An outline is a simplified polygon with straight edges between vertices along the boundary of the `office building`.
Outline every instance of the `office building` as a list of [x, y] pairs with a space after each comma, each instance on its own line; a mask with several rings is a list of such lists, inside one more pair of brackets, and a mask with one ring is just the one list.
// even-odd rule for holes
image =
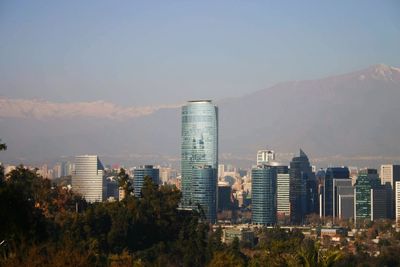
[[313, 212], [317, 212], [317, 206], [318, 200], [315, 175], [312, 170], [309, 160], [306, 154], [300, 149], [300, 156], [294, 157], [290, 163], [289, 175], [290, 177], [290, 202], [291, 206], [290, 210], [291, 222], [295, 224], [299, 224], [303, 223], [306, 215]]
[[380, 172], [380, 176], [381, 182], [382, 184], [389, 183], [391, 186], [395, 188], [396, 184], [395, 183], [396, 181], [400, 181], [400, 165], [393, 165], [387, 164], [385, 165], [381, 165]]
[[119, 187], [118, 182], [116, 179], [112, 179], [115, 177], [108, 177], [105, 179], [106, 187], [105, 185], [106, 189], [105, 199], [110, 200], [119, 200]]
[[277, 173], [276, 168], [266, 165], [261, 165], [252, 169], [252, 220], [253, 224], [270, 225], [276, 224], [276, 193]]
[[218, 211], [231, 210], [232, 208], [232, 192], [231, 188], [228, 183], [224, 182], [220, 182], [219, 184], [218, 182], [218, 195], [217, 193], [218, 199]]
[[371, 197], [372, 193], [371, 194], [372, 189], [379, 187], [380, 184], [378, 179], [369, 176], [367, 171], [363, 171], [365, 172], [360, 171], [355, 185], [354, 196], [354, 217], [356, 223], [360, 223], [366, 220], [371, 220], [371, 205], [372, 201]]
[[212, 223], [216, 223], [216, 217], [217, 201], [216, 197], [217, 183], [217, 169], [211, 167], [213, 166], [203, 165], [205, 166], [194, 166], [192, 170], [192, 182], [191, 180], [192, 188], [192, 200], [195, 206], [201, 213], [204, 212], [205, 218], [208, 222]]
[[338, 218], [341, 219], [349, 219], [354, 218], [354, 191], [352, 195], [344, 195], [340, 194], [338, 197]]
[[392, 202], [392, 192], [391, 187], [388, 183], [384, 185], [379, 185], [374, 188], [371, 189], [371, 220], [373, 221], [379, 219], [387, 219], [391, 218]]
[[290, 217], [290, 180], [289, 173], [278, 173], [277, 176], [277, 216], [283, 220], [285, 220], [286, 217]]
[[384, 165], [381, 165], [380, 172], [380, 177], [382, 185], [386, 184], [386, 183], [390, 184], [392, 191], [392, 203], [391, 201], [392, 208], [390, 214], [389, 213], [390, 218], [394, 218], [395, 212], [395, 208], [397, 211], [397, 207], [395, 203], [395, 193], [397, 189], [396, 186], [396, 182], [400, 180], [400, 165], [395, 165], [388, 164]]
[[151, 178], [154, 184], [155, 184], [159, 185], [160, 181], [159, 180], [159, 169], [155, 168], [154, 169], [152, 165], [144, 165], [134, 169], [133, 172], [134, 179], [133, 181], [134, 195], [137, 197], [141, 197], [141, 192], [144, 182], [144, 178], [147, 176]]
[[336, 179], [349, 179], [350, 175], [349, 170], [347, 167], [331, 167], [326, 169], [325, 175], [323, 191], [323, 213], [324, 217], [333, 217], [337, 214], [334, 214], [334, 191], [333, 180]]
[[[341, 196], [344, 201], [343, 197], [348, 196], [354, 197], [354, 188], [352, 185], [352, 181], [350, 178], [344, 179], [340, 179], [334, 178], [332, 182], [333, 186], [332, 199], [333, 208], [333, 212], [332, 216], [334, 220], [339, 217], [339, 199]], [[350, 209], [354, 210], [354, 206], [347, 207], [343, 206], [349, 203], [345, 201], [341, 203], [342, 214], [343, 210], [347, 210]]]
[[275, 154], [273, 150], [259, 150], [257, 153], [257, 165], [266, 164], [275, 160]]
[[104, 168], [97, 155], [84, 155], [80, 156], [75, 156], [75, 169], [72, 176], [72, 190], [80, 194], [89, 202], [99, 202], [103, 201], [104, 189]]
[[395, 186], [396, 190], [394, 196], [395, 194], [395, 207], [396, 207], [395, 211], [395, 215], [396, 225], [398, 229], [400, 226], [400, 181], [396, 181], [395, 184]]
[[278, 217], [283, 219], [290, 216], [290, 176], [288, 170], [288, 166], [281, 165], [279, 164], [274, 165], [276, 166], [272, 166], [276, 169], [277, 173], [277, 215]]
[[[182, 194], [182, 208], [193, 208], [197, 206], [196, 199], [193, 198], [193, 170], [197, 170], [198, 175], [202, 166], [208, 166], [212, 169], [218, 170], [218, 108], [209, 100], [197, 100], [193, 101], [189, 101], [186, 105], [182, 107], [181, 157], [182, 178], [181, 182]], [[213, 184], [217, 177], [202, 176], [203, 179], [210, 179], [211, 181], [203, 181], [205, 185]], [[213, 191], [216, 195], [217, 185], [215, 182], [215, 190]], [[213, 171], [213, 175], [217, 176], [217, 171]], [[216, 199], [215, 195], [212, 199]]]

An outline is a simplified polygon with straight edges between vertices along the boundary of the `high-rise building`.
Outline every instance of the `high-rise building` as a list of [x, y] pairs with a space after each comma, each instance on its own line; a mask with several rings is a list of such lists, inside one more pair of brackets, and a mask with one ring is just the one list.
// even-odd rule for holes
[[395, 194], [395, 207], [396, 207], [395, 211], [395, 215], [396, 223], [397, 227], [400, 227], [400, 181], [396, 181], [395, 184], [396, 190], [394, 196]]
[[155, 168], [154, 169], [152, 165], [143, 165], [145, 166], [140, 166], [140, 167], [133, 170], [134, 178], [133, 182], [134, 194], [137, 198], [141, 196], [141, 191], [144, 183], [144, 179], [146, 176], [150, 177], [155, 184], [159, 185], [160, 181], [159, 180], [159, 169]]
[[[218, 167], [218, 108], [209, 100], [197, 100], [193, 101], [189, 101], [186, 105], [182, 107], [181, 157], [182, 179], [182, 208], [196, 208], [198, 204], [196, 202], [198, 198], [193, 199], [193, 170], [201, 170], [197, 167], [209, 166], [216, 171], [211, 172], [216, 176]], [[202, 176], [203, 179], [211, 179], [211, 181], [203, 180], [204, 184], [210, 184], [211, 182], [217, 181], [216, 177]], [[216, 195], [217, 186], [215, 182], [215, 190], [213, 191]], [[215, 195], [212, 199], [216, 199]]]
[[259, 150], [257, 153], [257, 165], [266, 164], [275, 160], [275, 152], [272, 150]]
[[400, 180], [400, 165], [395, 165], [387, 164], [385, 165], [381, 165], [380, 172], [380, 176], [381, 182], [383, 185], [387, 183], [390, 184], [392, 191], [392, 200], [391, 202], [392, 208], [389, 215], [391, 219], [392, 218], [393, 218], [395, 214], [395, 210], [397, 210], [397, 208], [395, 200], [395, 193], [397, 189], [396, 186], [396, 182]]
[[84, 155], [80, 156], [75, 156], [75, 169], [72, 175], [72, 189], [76, 192], [80, 194], [89, 202], [99, 202], [103, 201], [103, 197], [105, 193], [104, 188], [104, 168], [97, 155]]
[[298, 224], [303, 222], [306, 215], [310, 213], [317, 212], [318, 202], [317, 189], [315, 175], [312, 170], [309, 160], [306, 154], [300, 149], [300, 156], [294, 157], [290, 163], [289, 176], [290, 174], [290, 204], [291, 202], [290, 214], [292, 223]]
[[286, 217], [290, 216], [290, 180], [289, 173], [277, 173], [277, 213], [278, 217]]
[[392, 200], [392, 192], [391, 188], [389, 184], [384, 184], [386, 185], [379, 185], [374, 188], [371, 189], [371, 220], [373, 221], [379, 219], [386, 219], [391, 218]]
[[341, 219], [347, 219], [354, 218], [354, 191], [352, 195], [339, 195], [338, 198], [338, 218]]
[[206, 220], [211, 223], [216, 223], [216, 217], [217, 201], [216, 197], [217, 183], [217, 178], [216, 169], [211, 166], [205, 165], [203, 166], [194, 166], [192, 170], [192, 180], [191, 182], [192, 186], [191, 190], [193, 203], [198, 206], [199, 210], [203, 210]]
[[224, 176], [225, 167], [224, 164], [219, 164], [218, 167], [218, 178], [223, 178]]
[[400, 165], [393, 165], [388, 164], [384, 165], [381, 165], [380, 171], [380, 175], [381, 183], [383, 183], [381, 184], [390, 183], [391, 186], [395, 188], [396, 184], [395, 183], [396, 181], [400, 181]]
[[335, 201], [334, 192], [334, 188], [333, 183], [334, 179], [349, 179], [350, 175], [349, 170], [347, 167], [331, 167], [326, 170], [325, 174], [323, 196], [323, 216], [325, 217], [330, 216], [335, 217], [336, 213], [334, 215], [334, 199]]
[[[110, 200], [119, 200], [119, 185], [117, 180], [113, 178], [116, 178], [112, 176], [111, 177], [107, 177], [105, 180], [106, 193], [105, 194], [105, 199]], [[121, 199], [122, 201], [122, 198]]]
[[266, 165], [260, 165], [252, 169], [252, 221], [254, 224], [271, 225], [276, 224], [276, 193], [277, 173], [276, 168]]
[[369, 176], [368, 170], [364, 171], [360, 171], [355, 185], [354, 196], [354, 213], [355, 223], [361, 222], [365, 220], [371, 220], [371, 204], [373, 203], [371, 197], [372, 193], [371, 192], [373, 189], [378, 188], [380, 184], [378, 179], [374, 176]]
[[[333, 186], [332, 199], [333, 209], [333, 213], [332, 215], [334, 220], [339, 217], [339, 199], [341, 196], [343, 200], [346, 200], [342, 197], [349, 196], [355, 197], [354, 196], [354, 188], [352, 185], [352, 180], [348, 178], [346, 179], [342, 179], [334, 178], [332, 182]], [[349, 203], [349, 202], [344, 201], [341, 203], [341, 207], [342, 211], [347, 210], [354, 210], [354, 206], [352, 205], [348, 207], [343, 206]]]
[[232, 202], [231, 198], [232, 194], [232, 190], [228, 183], [224, 182], [220, 182], [219, 184], [218, 182], [218, 211], [231, 210], [232, 208]]

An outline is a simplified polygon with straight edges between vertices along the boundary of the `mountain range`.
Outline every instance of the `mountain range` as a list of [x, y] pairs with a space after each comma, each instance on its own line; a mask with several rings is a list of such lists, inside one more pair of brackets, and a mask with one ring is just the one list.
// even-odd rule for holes
[[[400, 162], [400, 69], [382, 64], [378, 64], [359, 71], [318, 79], [286, 82], [240, 97], [213, 101], [219, 106], [219, 140], [220, 162], [237, 164], [250, 167], [254, 163], [257, 150], [266, 148], [276, 150], [279, 159], [286, 164], [299, 148], [303, 149], [317, 166], [340, 165], [376, 166], [384, 162]], [[182, 104], [151, 107], [124, 107], [104, 101], [72, 103], [58, 103], [35, 99], [12, 99], [0, 96], [0, 138], [7, 143], [9, 150], [0, 154], [0, 161], [16, 163], [21, 162], [40, 162], [70, 157], [79, 154], [98, 154], [110, 163], [119, 162], [129, 164], [162, 163], [179, 165], [180, 133], [180, 108]]]

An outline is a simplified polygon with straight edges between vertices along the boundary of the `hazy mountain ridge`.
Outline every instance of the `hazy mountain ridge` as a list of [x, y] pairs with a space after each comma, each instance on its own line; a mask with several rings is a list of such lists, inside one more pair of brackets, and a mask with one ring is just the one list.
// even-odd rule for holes
[[[226, 162], [239, 158], [251, 158], [258, 149], [267, 147], [283, 153], [296, 152], [300, 146], [308, 153], [310, 158], [322, 158], [326, 164], [333, 158], [335, 162], [354, 157], [371, 159], [386, 156], [395, 158], [400, 156], [400, 121], [398, 117], [400, 113], [400, 69], [380, 64], [359, 71], [313, 80], [286, 82], [241, 97], [217, 101], [220, 113], [220, 152]], [[7, 160], [21, 157], [26, 160], [35, 160], [85, 153], [94, 153], [102, 155], [129, 155], [133, 154], [158, 155], [169, 155], [175, 159], [179, 157], [180, 137], [180, 109], [175, 106], [138, 108], [134, 107], [126, 108], [102, 101], [86, 103], [75, 103], [59, 104], [34, 100], [13, 100], [0, 98], [0, 107], [1, 137], [9, 146], [9, 150], [1, 155], [0, 160]]]
[[3, 97], [0, 97], [0, 117], [45, 119], [50, 118], [60, 118], [87, 117], [111, 119], [123, 120], [126, 119], [149, 115], [160, 109], [169, 108], [176, 108], [181, 105], [166, 105], [156, 106], [134, 107], [122, 107], [109, 102], [103, 101], [64, 103], [59, 103], [34, 99], [30, 100], [26, 99], [11, 99]]

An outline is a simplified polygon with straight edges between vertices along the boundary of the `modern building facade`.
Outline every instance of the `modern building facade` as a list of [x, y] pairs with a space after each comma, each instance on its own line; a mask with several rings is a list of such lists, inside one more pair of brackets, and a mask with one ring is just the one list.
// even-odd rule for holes
[[253, 224], [270, 225], [276, 224], [276, 209], [277, 205], [276, 194], [277, 173], [276, 168], [266, 165], [261, 165], [252, 169], [252, 220]]
[[392, 191], [392, 199], [391, 203], [392, 207], [390, 214], [389, 213], [390, 218], [394, 218], [395, 214], [395, 210], [397, 210], [397, 208], [395, 200], [395, 192], [397, 191], [396, 182], [400, 180], [400, 165], [395, 165], [388, 164], [384, 165], [381, 165], [380, 172], [380, 177], [382, 185], [386, 184], [390, 184]]
[[218, 207], [218, 211], [231, 210], [232, 210], [232, 190], [228, 183], [224, 182], [222, 182], [218, 184], [218, 201], [217, 203]]
[[350, 173], [348, 168], [346, 167], [331, 167], [326, 169], [323, 191], [323, 216], [325, 217], [330, 216], [328, 217], [333, 217], [336, 215], [334, 208], [334, 199], [335, 201], [334, 192], [334, 187], [333, 183], [334, 179], [350, 179]]
[[[193, 101], [189, 101], [186, 105], [182, 107], [181, 151], [182, 195], [182, 208], [196, 208], [199, 196], [193, 197], [193, 192], [194, 188], [193, 183], [193, 173], [195, 170], [197, 176], [196, 179], [202, 178], [204, 180], [196, 180], [196, 183], [204, 183], [205, 187], [212, 184], [216, 187], [211, 191], [215, 195], [217, 190], [217, 185], [218, 155], [218, 108], [213, 104], [211, 100], [197, 100]], [[204, 168], [205, 165], [214, 170], [211, 173], [216, 177], [211, 177], [206, 175], [201, 176], [202, 172], [210, 172], [212, 171]], [[210, 211], [210, 214], [214, 214], [215, 211]], [[216, 195], [212, 199], [216, 200]]]
[[133, 174], [134, 178], [133, 182], [134, 194], [137, 197], [141, 197], [141, 192], [144, 182], [144, 177], [149, 176], [155, 184], [159, 185], [160, 181], [159, 180], [159, 169], [155, 168], [153, 168], [153, 165], [143, 165], [145, 166], [140, 166], [140, 167], [133, 170]]
[[289, 175], [290, 177], [290, 202], [291, 206], [290, 210], [291, 222], [295, 224], [303, 223], [306, 215], [318, 211], [317, 207], [318, 199], [316, 182], [315, 175], [312, 170], [309, 160], [306, 154], [300, 149], [300, 156], [294, 157], [290, 163]]
[[379, 219], [386, 219], [391, 218], [392, 200], [392, 192], [391, 188], [389, 184], [384, 184], [386, 185], [379, 185], [371, 190], [371, 220], [373, 221]]
[[352, 195], [339, 195], [338, 200], [338, 218], [341, 219], [349, 219], [354, 218], [354, 191]]
[[279, 164], [273, 164], [273, 167], [276, 169], [277, 173], [277, 215], [278, 219], [285, 221], [286, 218], [289, 218], [290, 214], [290, 177], [289, 173], [288, 166], [283, 165]]
[[396, 185], [395, 182], [398, 181], [400, 181], [400, 165], [395, 165], [387, 164], [385, 165], [381, 165], [380, 171], [380, 175], [381, 183], [383, 184], [388, 183], [393, 187], [397, 186]]
[[194, 166], [192, 170], [192, 175], [191, 188], [192, 200], [197, 209], [204, 213], [206, 220], [211, 223], [216, 223], [216, 217], [217, 201], [216, 197], [217, 183], [217, 169], [213, 168], [207, 164], [203, 166]]
[[396, 225], [398, 229], [400, 226], [400, 181], [396, 181], [395, 184], [396, 190], [394, 196], [395, 194], [395, 208], [396, 206], [395, 215]]
[[275, 160], [275, 152], [272, 150], [259, 150], [257, 153], [257, 165], [266, 164]]
[[355, 223], [359, 223], [366, 220], [371, 220], [371, 205], [372, 201], [371, 196], [372, 195], [371, 191], [375, 188], [379, 187], [380, 184], [378, 179], [375, 179], [368, 176], [368, 173], [364, 172], [360, 172], [357, 179], [355, 186], [354, 195], [354, 209]]
[[104, 172], [104, 168], [97, 155], [83, 155], [75, 157], [75, 169], [72, 174], [72, 189], [76, 192], [80, 194], [89, 202], [102, 202], [105, 194]]
[[[339, 217], [339, 197], [347, 196], [351, 196], [354, 197], [354, 188], [352, 185], [352, 180], [348, 178], [349, 179], [340, 179], [334, 178], [332, 182], [333, 186], [332, 198], [333, 210], [333, 220], [334, 220]], [[342, 210], [346, 210], [347, 207], [342, 206], [346, 204], [347, 203], [342, 201], [341, 206]], [[353, 205], [349, 207], [349, 209], [353, 209]]]

